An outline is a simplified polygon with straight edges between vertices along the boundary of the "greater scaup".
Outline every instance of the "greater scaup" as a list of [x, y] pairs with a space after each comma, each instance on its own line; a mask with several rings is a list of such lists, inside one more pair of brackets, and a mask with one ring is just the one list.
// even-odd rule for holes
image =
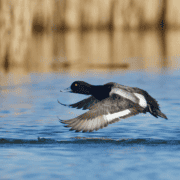
[[70, 131], [71, 130], [76, 130], [76, 132], [82, 131], [84, 132], [96, 130], [106, 127], [109, 124], [114, 123], [120, 120], [120, 118], [127, 118], [135, 115], [139, 113], [144, 113], [148, 112], [157, 118], [159, 116], [163, 118], [167, 119], [166, 115], [160, 111], [159, 105], [155, 99], [150, 96], [147, 92], [141, 89], [134, 87], [130, 87], [121, 85], [117, 83], [112, 82], [102, 85], [95, 86], [82, 81], [74, 81], [70, 87], [66, 89], [65, 92], [78, 93], [80, 94], [91, 95], [90, 97], [74, 104], [67, 105], [63, 104], [58, 101], [60, 104], [74, 108], [80, 109], [81, 108], [85, 110], [89, 108], [89, 111], [75, 118], [68, 120], [60, 120], [62, 123], [67, 124], [66, 127], [71, 127]]

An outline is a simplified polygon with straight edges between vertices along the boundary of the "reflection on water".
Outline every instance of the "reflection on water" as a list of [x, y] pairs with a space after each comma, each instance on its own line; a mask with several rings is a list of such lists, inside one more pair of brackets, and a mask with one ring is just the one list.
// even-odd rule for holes
[[[91, 0], [93, 1], [85, 0], [53, 0], [55, 1], [46, 0], [46, 2], [40, 1], [32, 1], [29, 0], [25, 1], [15, 2], [1, 1], [1, 14], [0, 19], [2, 26], [0, 30], [0, 39], [1, 45], [0, 60], [3, 66], [8, 70], [8, 66], [24, 66], [28, 68], [34, 64], [30, 63], [31, 59], [27, 60], [31, 53], [31, 48], [35, 47], [39, 51], [34, 57], [37, 62], [34, 67], [38, 66], [40, 61], [52, 62], [54, 58], [52, 41], [54, 41], [53, 35], [61, 32], [63, 37], [67, 33], [78, 30], [80, 34], [89, 31], [93, 32], [95, 30], [107, 30], [113, 37], [114, 31], [124, 31], [128, 32], [135, 31], [140, 31], [139, 34], [146, 31], [157, 30], [163, 37], [168, 29], [169, 25], [178, 27], [178, 11], [174, 8], [178, 7], [179, 3], [177, 0], [173, 3], [169, 3], [165, 0], [159, 2], [155, 0], [147, 1], [115, 0]], [[100, 49], [101, 54], [98, 60], [104, 62], [102, 58], [109, 59], [110, 54], [109, 47], [112, 44], [106, 43], [106, 38], [100, 45], [96, 43], [93, 51]], [[73, 36], [70, 43], [67, 47], [66, 45], [68, 41], [66, 37], [63, 38], [66, 40], [61, 42], [65, 45], [65, 53], [68, 53], [69, 50], [74, 52], [72, 57], [76, 53], [74, 45], [78, 45], [82, 38], [81, 34], [76, 42], [76, 39], [73, 44]], [[30, 41], [33, 41], [33, 39], [40, 40], [43, 45], [36, 44], [32, 47]], [[99, 41], [99, 37], [92, 35], [90, 41], [95, 38]], [[69, 57], [68, 61], [71, 61], [75, 58]], [[167, 44], [162, 40], [162, 46]], [[64, 67], [68, 67], [68, 63], [65, 63]], [[165, 23], [163, 28], [162, 24], [163, 20]], [[43, 56], [38, 57], [39, 52]], [[110, 41], [115, 41], [111, 38], [110, 36]], [[125, 43], [122, 47], [127, 47]], [[127, 51], [132, 51], [128, 47]], [[135, 43], [132, 41], [128, 43]], [[90, 59], [91, 61], [95, 59]]]
[[[69, 31], [59, 34], [54, 33], [50, 35], [45, 34], [42, 36], [35, 37], [29, 40], [29, 49], [27, 55], [23, 60], [21, 65], [25, 72], [32, 71], [48, 72], [55, 70], [73, 70], [84, 71], [88, 69], [98, 69], [105, 70], [109, 69], [114, 70], [122, 69], [127, 70], [149, 69], [151, 70], [163, 67], [169, 67], [173, 68], [179, 66], [177, 59], [179, 55], [178, 40], [176, 37], [180, 37], [179, 32], [167, 31], [166, 36], [162, 36], [156, 31], [143, 31], [145, 32], [131, 31], [127, 32], [121, 31], [115, 31], [111, 32], [103, 30], [105, 31], [87, 31], [83, 32], [77, 31]], [[166, 58], [170, 56], [172, 58]]]

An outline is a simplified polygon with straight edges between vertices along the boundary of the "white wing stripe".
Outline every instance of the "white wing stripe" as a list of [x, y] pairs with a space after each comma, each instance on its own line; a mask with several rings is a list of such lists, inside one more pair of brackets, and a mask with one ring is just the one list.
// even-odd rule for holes
[[147, 102], [144, 96], [138, 93], [134, 93], [134, 94], [139, 100], [139, 105], [144, 108], [147, 107]]
[[134, 102], [134, 103], [138, 103], [138, 99], [135, 97], [137, 96], [135, 96], [131, 93], [127, 91], [117, 88], [113, 88], [110, 93], [110, 95], [113, 94], [113, 93], [121, 96]]
[[104, 119], [105, 119], [109, 122], [116, 118], [122, 117], [126, 115], [131, 113], [131, 111], [127, 109], [126, 110], [111, 114], [105, 115], [104, 114]]

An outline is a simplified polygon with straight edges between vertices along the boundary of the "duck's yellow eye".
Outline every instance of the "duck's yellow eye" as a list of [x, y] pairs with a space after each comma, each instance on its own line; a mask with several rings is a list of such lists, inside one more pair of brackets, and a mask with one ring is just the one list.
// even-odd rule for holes
[[77, 84], [74, 85], [77, 86]]

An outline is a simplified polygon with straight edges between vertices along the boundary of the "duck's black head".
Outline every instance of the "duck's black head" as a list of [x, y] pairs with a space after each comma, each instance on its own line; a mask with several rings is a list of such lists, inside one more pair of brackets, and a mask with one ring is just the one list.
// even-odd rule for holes
[[86, 94], [87, 95], [91, 94], [91, 91], [92, 85], [89, 84], [83, 81], [76, 81], [72, 83], [70, 87], [70, 89], [71, 89], [73, 93]]
[[72, 83], [70, 87], [64, 90], [61, 90], [61, 92], [65, 92], [76, 93], [90, 95], [92, 91], [91, 91], [93, 86], [85, 82], [81, 81], [76, 81]]

